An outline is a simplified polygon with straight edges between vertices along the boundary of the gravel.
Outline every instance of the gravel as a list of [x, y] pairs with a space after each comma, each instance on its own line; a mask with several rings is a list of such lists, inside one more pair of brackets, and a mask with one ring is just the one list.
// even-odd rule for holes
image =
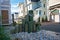
[[[33, 33], [22, 32], [20, 33], [12, 34], [11, 37], [17, 38], [21, 40], [60, 40], [60, 33], [50, 31], [42, 30], [41, 31]], [[56, 35], [57, 34], [59, 35]]]

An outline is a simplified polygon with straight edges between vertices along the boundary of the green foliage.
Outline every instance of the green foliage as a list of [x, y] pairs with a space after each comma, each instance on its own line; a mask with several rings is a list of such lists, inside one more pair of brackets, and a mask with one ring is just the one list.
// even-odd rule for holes
[[33, 10], [29, 10], [29, 14], [33, 15]]
[[10, 40], [10, 38], [7, 34], [7, 33], [4, 32], [4, 28], [2, 27], [0, 27], [0, 40]]
[[29, 10], [29, 15], [28, 13], [29, 21], [33, 21], [33, 10]]
[[36, 31], [40, 31], [40, 26], [41, 26], [40, 22], [38, 22], [34, 25], [36, 25]]
[[16, 26], [17, 23], [13, 21], [13, 26]]
[[[40, 30], [40, 23], [36, 23], [33, 19], [34, 15], [33, 10], [29, 10], [29, 12], [28, 13], [22, 21], [22, 27], [20, 27], [23, 31], [24, 32], [29, 32], [27, 33], [36, 32]], [[40, 20], [39, 19], [39, 21], [40, 21]], [[37, 25], [37, 26], [36, 27], [36, 25]]]

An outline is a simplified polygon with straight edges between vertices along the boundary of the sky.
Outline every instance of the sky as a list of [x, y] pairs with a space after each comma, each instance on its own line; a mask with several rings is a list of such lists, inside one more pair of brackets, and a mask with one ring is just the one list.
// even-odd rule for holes
[[11, 0], [11, 13], [18, 12], [18, 4], [22, 2], [24, 2], [24, 0]]

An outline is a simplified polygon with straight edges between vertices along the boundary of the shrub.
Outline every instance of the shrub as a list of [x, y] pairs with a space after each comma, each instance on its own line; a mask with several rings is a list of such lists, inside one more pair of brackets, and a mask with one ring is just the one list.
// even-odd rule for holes
[[15, 22], [13, 22], [13, 26], [16, 26], [17, 23]]
[[0, 27], [0, 40], [10, 40], [10, 38], [7, 33], [4, 32], [4, 28], [2, 27]]

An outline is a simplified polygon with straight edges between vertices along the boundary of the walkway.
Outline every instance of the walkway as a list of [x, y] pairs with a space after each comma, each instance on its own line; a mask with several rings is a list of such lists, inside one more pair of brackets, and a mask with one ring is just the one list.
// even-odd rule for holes
[[43, 25], [41, 25], [41, 29], [46, 30], [57, 32], [60, 32], [60, 23], [49, 22], [40, 23]]

